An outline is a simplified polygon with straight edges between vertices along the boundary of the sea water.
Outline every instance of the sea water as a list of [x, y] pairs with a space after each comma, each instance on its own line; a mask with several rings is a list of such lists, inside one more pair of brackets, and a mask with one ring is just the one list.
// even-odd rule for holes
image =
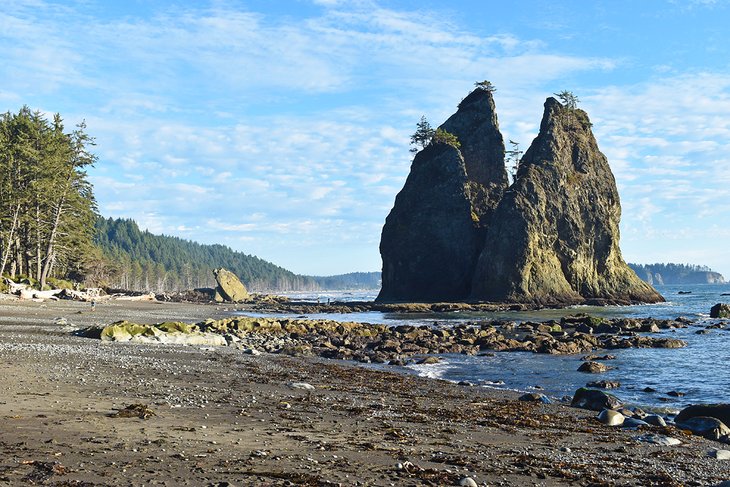
[[[577, 372], [581, 355], [549, 355], [526, 352], [499, 352], [475, 356], [448, 354], [437, 364], [389, 368], [423, 376], [458, 382], [465, 381], [479, 386], [524, 391], [538, 390], [552, 397], [572, 396], [576, 389], [590, 381], [603, 380], [621, 382], [621, 387], [613, 392], [625, 402], [659, 410], [674, 410], [693, 403], [730, 402], [730, 320], [725, 320], [729, 329], [713, 329], [705, 334], [696, 333], [718, 320], [709, 319], [709, 309], [718, 302], [730, 303], [730, 284], [718, 285], [685, 285], [655, 286], [667, 302], [647, 305], [594, 307], [588, 306], [526, 311], [429, 313], [425, 314], [368, 312], [340, 314], [311, 314], [306, 316], [313, 319], [323, 318], [394, 325], [405, 324], [443, 326], [478, 320], [544, 321], [578, 313], [585, 313], [606, 318], [641, 318], [672, 319], [683, 317], [696, 321], [687, 328], [663, 331], [651, 336], [665, 336], [685, 340], [689, 346], [679, 349], [623, 349], [600, 352], [615, 355], [617, 359], [603, 362], [613, 368], [604, 374], [588, 374]], [[337, 292], [292, 296], [296, 299], [330, 301], [370, 301], [378, 294], [372, 291], [352, 291], [345, 293]], [[669, 392], [684, 393], [681, 397], [670, 396]], [[648, 387], [657, 392], [643, 392]]]

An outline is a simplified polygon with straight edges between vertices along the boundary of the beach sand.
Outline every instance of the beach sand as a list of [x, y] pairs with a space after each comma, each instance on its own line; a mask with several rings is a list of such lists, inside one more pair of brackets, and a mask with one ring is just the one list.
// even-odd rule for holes
[[[459, 485], [467, 476], [480, 485], [712, 485], [730, 477], [730, 462], [708, 457], [708, 452], [724, 445], [674, 430], [658, 431], [679, 438], [684, 444], [670, 447], [640, 443], [633, 438], [648, 431], [626, 431], [605, 426], [595, 420], [596, 413], [557, 404], [546, 405], [516, 401], [518, 394], [453, 384], [341, 362], [274, 355], [247, 355], [233, 348], [111, 343], [71, 335], [71, 328], [125, 319], [150, 323], [172, 320], [194, 322], [226, 316], [231, 308], [219, 305], [109, 301], [98, 304], [92, 313], [89, 304], [65, 301], [40, 303], [0, 300], [0, 485], [100, 486], [105, 485], [225, 485], [390, 486]], [[130, 418], [113, 414], [131, 405], [139, 405]]]

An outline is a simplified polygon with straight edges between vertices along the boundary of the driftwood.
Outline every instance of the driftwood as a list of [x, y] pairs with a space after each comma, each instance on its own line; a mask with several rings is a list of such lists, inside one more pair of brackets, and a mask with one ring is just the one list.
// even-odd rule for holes
[[131, 301], [156, 301], [156, 295], [151, 292], [151, 293], [134, 296], [116, 295], [112, 298], [116, 300]]

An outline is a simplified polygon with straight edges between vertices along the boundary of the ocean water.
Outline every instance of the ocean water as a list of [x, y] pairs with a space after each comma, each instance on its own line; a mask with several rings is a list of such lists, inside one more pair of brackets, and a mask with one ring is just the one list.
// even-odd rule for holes
[[[670, 319], [685, 317], [697, 321], [687, 328], [665, 331], [653, 336], [669, 336], [687, 341], [688, 347], [680, 349], [631, 349], [607, 351], [617, 359], [604, 362], [614, 368], [603, 374], [577, 373], [581, 355], [556, 356], [521, 352], [502, 352], [476, 356], [456, 355], [443, 355], [441, 363], [430, 365], [413, 365], [403, 368], [389, 367], [394, 370], [457, 382], [466, 381], [482, 387], [528, 391], [538, 390], [552, 397], [572, 396], [576, 389], [593, 380], [619, 381], [622, 387], [611, 392], [627, 403], [661, 411], [677, 410], [689, 404], [730, 402], [730, 320], [724, 320], [728, 329], [712, 329], [706, 334], [697, 334], [708, 325], [722, 321], [709, 319], [709, 310], [716, 303], [730, 301], [730, 284], [717, 285], [686, 285], [656, 286], [668, 302], [649, 305], [597, 307], [579, 306], [554, 310], [539, 310], [524, 312], [471, 312], [412, 314], [369, 312], [344, 314], [311, 314], [309, 318], [324, 318], [396, 325], [405, 323], [418, 325], [445, 326], [476, 320], [504, 319], [518, 322], [555, 319], [580, 312], [607, 318], [624, 317]], [[372, 291], [354, 291], [347, 293], [332, 292], [306, 295], [307, 300], [367, 301], [374, 299], [377, 293]], [[680, 398], [666, 394], [673, 391], [684, 393]], [[647, 387], [655, 389], [653, 393], [642, 392]], [[300, 294], [297, 299], [306, 298]]]

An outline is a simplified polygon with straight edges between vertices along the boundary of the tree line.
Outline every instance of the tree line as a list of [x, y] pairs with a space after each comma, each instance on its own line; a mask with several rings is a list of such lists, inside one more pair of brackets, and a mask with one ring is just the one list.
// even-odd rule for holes
[[39, 111], [32, 111], [25, 105], [18, 113], [8, 112], [0, 115], [0, 275], [23, 276], [33, 279], [43, 288], [53, 276], [80, 277], [83, 273], [84, 261], [92, 251], [92, 238], [96, 216], [96, 204], [86, 171], [97, 159], [89, 150], [95, 144], [82, 123], [70, 132], [65, 130], [61, 116], [57, 113], [50, 120]]
[[132, 219], [98, 218], [94, 241], [101, 253], [101, 259], [96, 266], [89, 266], [86, 280], [108, 287], [140, 291], [168, 292], [215, 286], [213, 268], [223, 267], [236, 274], [249, 289], [255, 291], [310, 291], [342, 289], [357, 289], [379, 287], [379, 273], [353, 273], [337, 276], [320, 277], [299, 275], [255, 256], [236, 251], [224, 245], [207, 245], [171, 236], [157, 235], [141, 230]]

